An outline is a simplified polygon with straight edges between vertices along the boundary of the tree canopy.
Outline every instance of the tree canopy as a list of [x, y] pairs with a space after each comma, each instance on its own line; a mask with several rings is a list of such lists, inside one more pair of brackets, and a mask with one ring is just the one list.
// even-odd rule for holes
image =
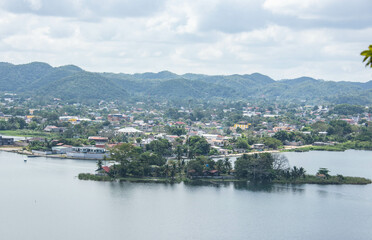
[[274, 161], [273, 155], [269, 153], [263, 153], [261, 154], [255, 154], [251, 155], [245, 154], [241, 157], [236, 160], [235, 164], [235, 168], [236, 174], [238, 178], [244, 178], [248, 179], [252, 181], [271, 181], [274, 177], [273, 163]]
[[368, 49], [368, 50], [363, 51], [362, 50], [361, 55], [364, 56], [363, 62], [366, 62], [366, 67], [370, 66], [372, 69], [372, 45], [370, 45]]
[[197, 136], [193, 136], [188, 139], [187, 143], [189, 146], [189, 151], [194, 154], [199, 155], [205, 155], [209, 153], [210, 151], [210, 145], [204, 137]]

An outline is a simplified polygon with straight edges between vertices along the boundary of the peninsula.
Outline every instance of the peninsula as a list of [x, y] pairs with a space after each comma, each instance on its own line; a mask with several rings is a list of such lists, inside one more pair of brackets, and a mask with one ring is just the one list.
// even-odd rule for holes
[[289, 167], [288, 161], [284, 155], [267, 153], [253, 154], [245, 154], [236, 160], [233, 168], [229, 158], [215, 160], [202, 156], [198, 156], [194, 159], [182, 159], [170, 161], [161, 160], [156, 154], [141, 153], [132, 145], [126, 144], [117, 147], [112, 150], [110, 159], [116, 163], [110, 166], [103, 166], [101, 161], [98, 162], [98, 168], [95, 174], [79, 174], [79, 179], [83, 180], [112, 181], [116, 180], [121, 181], [148, 182], [169, 182], [167, 183], [198, 181], [225, 182], [248, 181], [258, 183], [307, 184], [370, 184], [372, 180], [364, 178], [343, 176], [344, 175], [331, 176], [328, 169], [324, 168], [320, 168], [316, 175], [307, 175], [305, 168]]

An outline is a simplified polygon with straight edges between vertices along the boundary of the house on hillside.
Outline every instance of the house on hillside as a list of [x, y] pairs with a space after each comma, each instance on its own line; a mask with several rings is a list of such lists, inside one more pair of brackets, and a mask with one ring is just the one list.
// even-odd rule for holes
[[100, 148], [88, 146], [84, 147], [73, 147], [71, 152], [67, 152], [67, 156], [71, 158], [84, 159], [93, 159], [97, 160], [101, 159], [101, 160], [109, 156], [109, 153], [104, 148]]
[[142, 135], [143, 133], [143, 132], [132, 127], [128, 127], [124, 128], [117, 130], [117, 133], [120, 134], [124, 134], [126, 136], [137, 137]]
[[284, 140], [284, 145], [289, 146], [302, 146], [303, 144], [303, 142], [301, 141], [291, 141], [291, 142], [287, 140], [285, 142]]
[[265, 145], [260, 143], [258, 144], [254, 144], [253, 143], [252, 148], [256, 150], [261, 151], [265, 148]]
[[90, 141], [94, 141], [95, 142], [95, 146], [98, 147], [104, 148], [107, 143], [108, 143], [109, 139], [106, 137], [95, 136], [91, 136], [87, 139]]
[[211, 170], [207, 171], [209, 170], [204, 170], [203, 173], [204, 176], [220, 176], [220, 172], [217, 170]]
[[5, 138], [1, 136], [0, 137], [0, 146], [5, 145], [14, 145], [14, 138]]
[[96, 172], [96, 175], [104, 176], [105, 175], [109, 175], [111, 168], [108, 166], [102, 166], [102, 168], [96, 170], [97, 174]]
[[123, 120], [128, 121], [130, 120], [130, 117], [126, 115], [122, 114], [109, 114], [108, 117], [108, 121], [111, 122], [119, 122]]
[[178, 121], [174, 123], [174, 126], [178, 128], [184, 128], [186, 125], [186, 123], [179, 121]]
[[68, 154], [66, 153], [71, 152], [73, 151], [73, 147], [69, 145], [64, 145], [62, 146], [56, 146], [52, 147], [52, 153], [55, 154]]
[[217, 150], [217, 151], [220, 155], [224, 155], [229, 154], [229, 150], [230, 152], [231, 150], [220, 148], [222, 147], [216, 146], [211, 146], [211, 148]]
[[171, 143], [176, 141], [177, 137], [178, 138], [180, 137], [176, 135], [165, 135], [165, 137], [164, 138], [170, 142], [171, 142]]
[[248, 129], [251, 124], [252, 123], [246, 123], [248, 122], [241, 121], [241, 122], [234, 124], [234, 129], [235, 129], [239, 128], [243, 130]]
[[55, 132], [60, 133], [64, 132], [65, 128], [61, 127], [51, 126], [53, 125], [49, 125], [45, 127], [44, 130], [46, 132]]

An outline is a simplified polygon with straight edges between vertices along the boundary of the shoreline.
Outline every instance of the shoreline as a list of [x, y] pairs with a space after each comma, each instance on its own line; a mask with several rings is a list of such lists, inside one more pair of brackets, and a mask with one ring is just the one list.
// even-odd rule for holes
[[[97, 175], [88, 173], [82, 173], [78, 175], [80, 180], [107, 181], [120, 181], [139, 182], [162, 183], [198, 182], [208, 182], [218, 184], [218, 183], [237, 182], [247, 182], [247, 179], [227, 178], [207, 178], [199, 177], [195, 179], [186, 178], [186, 177], [170, 179], [171, 178], [160, 178], [146, 177], [138, 178], [132, 177], [112, 178], [108, 176]], [[347, 176], [343, 177], [343, 180], [337, 179], [336, 180], [337, 176], [331, 176], [330, 179], [321, 179], [316, 177], [309, 174], [307, 178], [295, 179], [275, 179], [270, 183], [285, 184], [309, 184], [332, 185], [362, 185], [371, 184], [372, 182], [371, 180], [366, 178], [360, 177], [351, 177]], [[71, 158], [64, 155], [38, 155], [22, 149], [22, 147], [6, 146], [0, 147], [0, 151], [10, 152], [31, 157], [45, 157], [65, 159], [80, 160], [84, 160], [97, 161], [97, 159], [89, 159]], [[228, 157], [238, 157], [244, 154], [233, 154]], [[214, 156], [213, 158], [221, 158], [226, 157], [226, 155], [222, 155], [218, 156]], [[311, 149], [308, 151], [326, 151], [328, 150]], [[263, 151], [257, 153], [270, 152], [274, 152], [272, 151]], [[256, 152], [244, 153], [247, 154], [254, 154], [258, 152]], [[348, 150], [356, 150], [354, 149], [345, 149]], [[363, 151], [368, 151], [366, 150], [360, 150]]]
[[[336, 145], [334, 146], [321, 146], [305, 145], [300, 146], [286, 146], [285, 148], [277, 150], [256, 151], [250, 152], [221, 155], [217, 155], [207, 156], [213, 159], [219, 159], [229, 157], [227, 158], [235, 157], [237, 158], [242, 156], [245, 154], [249, 155], [265, 153], [274, 153], [297, 152], [305, 152], [316, 151], [343, 152], [349, 150], [372, 151], [368, 149], [342, 148]], [[42, 157], [57, 158], [77, 160], [87, 160], [96, 161], [100, 159], [77, 158], [69, 157], [65, 154], [55, 154], [43, 155], [35, 154], [27, 150], [23, 150], [23, 147], [17, 147], [13, 145], [11, 146], [0, 146], [0, 151], [11, 152], [23, 155], [37, 157]], [[177, 158], [172, 157], [168, 157], [167, 160], [174, 160]]]
[[100, 159], [93, 159], [81, 158], [77, 158], [67, 157], [67, 155], [63, 154], [53, 154], [45, 155], [35, 154], [31, 152], [26, 150], [22, 150], [22, 147], [18, 147], [11, 146], [7, 147], [0, 147], [0, 151], [9, 152], [27, 156], [28, 157], [38, 157], [57, 158], [63, 159], [80, 160], [87, 160], [96, 161]]
[[[0, 151], [11, 152], [23, 155], [31, 156], [44, 157], [71, 159], [88, 160], [94, 160], [96, 161], [100, 159], [91, 159], [77, 158], [67, 157], [67, 155], [63, 154], [55, 154], [43, 155], [35, 154], [29, 151], [25, 150], [23, 150], [23, 147], [9, 146], [0, 146]], [[244, 153], [240, 153], [223, 155], [213, 155], [208, 157], [215, 158], [236, 157], [240, 157], [244, 154], [253, 155], [251, 154], [264, 153], [279, 153], [282, 151], [280, 150], [269, 150], [265, 151], [257, 151]], [[176, 158], [171, 157], [167, 158], [172, 160]]]
[[[88, 173], [80, 173], [78, 176], [79, 180], [97, 181], [114, 182], [122, 182], [122, 181], [142, 183], [193, 183], [202, 182], [218, 184], [220, 183], [241, 182], [251, 182], [247, 179], [229, 178], [224, 179], [218, 178], [200, 178], [192, 179], [184, 177], [181, 178], [177, 177], [173, 179], [169, 178], [149, 177], [121, 177], [117, 178], [111, 177], [107, 175], [99, 175]], [[371, 180], [366, 178], [360, 177], [353, 177], [347, 176], [340, 178], [337, 176], [331, 176], [327, 179], [319, 178], [313, 175], [307, 175], [307, 178], [291, 179], [275, 179], [270, 182], [262, 183], [263, 184], [293, 184], [297, 185], [306, 184], [331, 185], [364, 185], [371, 184], [372, 182]]]

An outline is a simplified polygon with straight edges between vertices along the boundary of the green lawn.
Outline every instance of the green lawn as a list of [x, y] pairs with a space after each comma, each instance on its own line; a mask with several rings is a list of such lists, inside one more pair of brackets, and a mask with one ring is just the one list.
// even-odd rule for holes
[[31, 130], [25, 129], [21, 129], [23, 130], [4, 130], [0, 131], [0, 135], [9, 136], [28, 137], [41, 137], [50, 138], [54, 138], [58, 137], [58, 134]]
[[360, 177], [338, 176], [331, 176], [328, 178], [320, 178], [313, 175], [306, 175], [306, 178], [288, 179], [283, 179], [285, 178], [273, 180], [273, 183], [290, 184], [352, 184], [361, 185], [370, 184], [372, 183], [370, 179], [368, 179]]
[[294, 149], [282, 150], [282, 152], [298, 152], [317, 151], [344, 151], [349, 149], [362, 150], [372, 150], [372, 142], [368, 141], [346, 141], [348, 142], [340, 143], [335, 145], [329, 146], [311, 146], [296, 148]]
[[105, 175], [102, 176], [93, 174], [85, 173], [80, 173], [78, 176], [79, 179], [82, 180], [105, 181], [115, 181], [113, 180], [125, 181], [141, 183], [178, 183], [182, 182], [182, 179], [178, 178], [173, 179], [169, 178], [159, 177], [125, 177], [113, 178], [109, 176]]
[[311, 146], [298, 148], [292, 149], [283, 150], [282, 152], [300, 152], [317, 151], [344, 151], [348, 149], [341, 144], [337, 144], [339, 145], [329, 146]]

